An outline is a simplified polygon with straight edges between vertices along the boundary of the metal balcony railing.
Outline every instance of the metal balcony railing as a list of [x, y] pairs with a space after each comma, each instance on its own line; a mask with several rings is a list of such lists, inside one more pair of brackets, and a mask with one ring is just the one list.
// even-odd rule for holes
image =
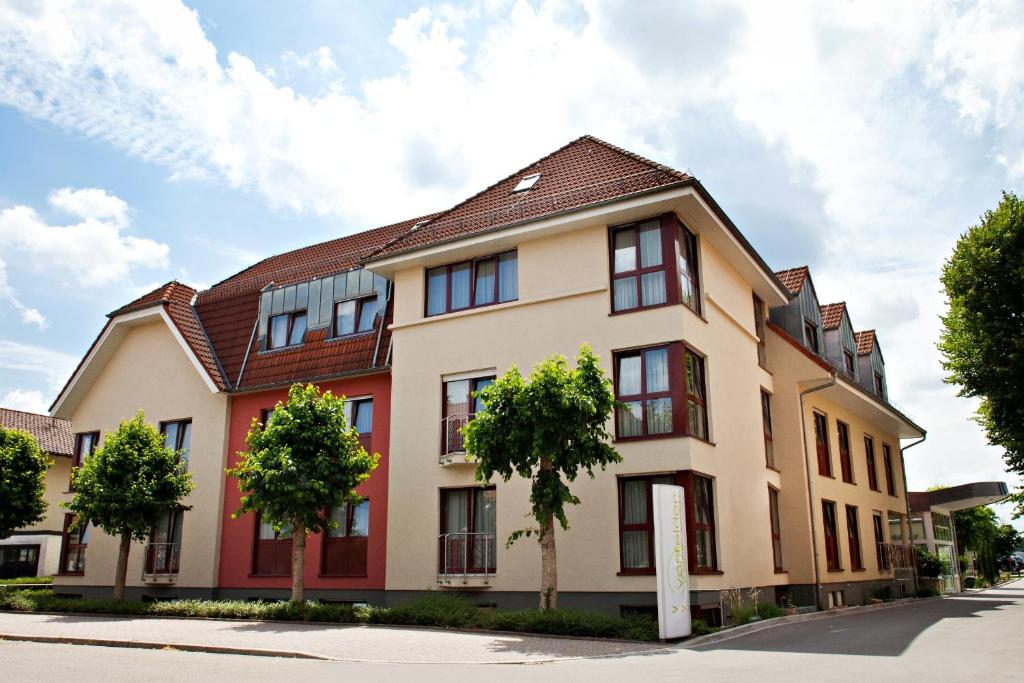
[[438, 582], [448, 584], [457, 581], [468, 583], [470, 578], [482, 578], [484, 583], [489, 583], [489, 577], [496, 572], [496, 552], [493, 533], [470, 532], [460, 532], [458, 533], [444, 533], [439, 536], [439, 563]]
[[179, 570], [180, 548], [180, 543], [151, 543], [146, 546], [143, 573], [145, 578], [157, 577], [168, 578], [176, 576]]
[[474, 413], [463, 413], [446, 416], [442, 420], [442, 438], [439, 462], [452, 462], [451, 456], [465, 454], [465, 437], [462, 430], [474, 417]]

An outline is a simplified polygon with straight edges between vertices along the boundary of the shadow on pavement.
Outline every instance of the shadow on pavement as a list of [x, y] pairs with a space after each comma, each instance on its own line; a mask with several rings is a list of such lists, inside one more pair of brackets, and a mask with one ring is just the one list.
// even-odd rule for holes
[[986, 593], [984, 598], [961, 594], [952, 598], [925, 601], [921, 603], [889, 609], [838, 616], [834, 618], [785, 625], [718, 643], [695, 647], [695, 651], [733, 650], [845, 655], [900, 656], [918, 635], [943, 619], [976, 618], [983, 612], [1020, 604], [1014, 599], [992, 599]]

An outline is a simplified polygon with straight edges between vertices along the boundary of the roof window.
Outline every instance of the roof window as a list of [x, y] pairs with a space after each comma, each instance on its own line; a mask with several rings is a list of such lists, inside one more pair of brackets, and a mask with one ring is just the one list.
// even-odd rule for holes
[[512, 193], [524, 192], [531, 189], [537, 182], [541, 176], [540, 172], [523, 177], [512, 191]]

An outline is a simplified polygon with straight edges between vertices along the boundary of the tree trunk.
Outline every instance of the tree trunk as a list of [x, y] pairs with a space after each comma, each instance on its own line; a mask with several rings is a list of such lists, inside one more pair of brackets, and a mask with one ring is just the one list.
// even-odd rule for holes
[[[554, 513], [549, 511], [539, 520], [539, 541], [541, 548], [542, 572], [542, 579], [540, 597], [540, 610], [557, 609], [557, 568], [554, 519]], [[553, 467], [549, 459], [545, 457], [540, 460], [540, 470], [552, 471]]]
[[119, 550], [113, 592], [113, 600], [120, 601], [124, 599], [129, 555], [131, 544], [131, 534], [123, 531], [120, 540]]
[[557, 608], [557, 571], [554, 514], [549, 512], [540, 525], [540, 542], [542, 558], [542, 578], [540, 600], [540, 609], [544, 610]]
[[299, 522], [294, 522], [292, 536], [293, 549], [292, 558], [292, 589], [291, 600], [293, 603], [300, 604], [304, 602], [304, 583], [303, 579], [304, 567], [304, 555], [306, 544], [306, 530]]

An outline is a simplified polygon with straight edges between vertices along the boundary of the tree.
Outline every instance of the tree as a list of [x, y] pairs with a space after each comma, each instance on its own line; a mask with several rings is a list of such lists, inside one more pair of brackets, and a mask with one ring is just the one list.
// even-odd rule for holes
[[39, 448], [34, 438], [29, 433], [0, 427], [0, 540], [9, 537], [16, 529], [42, 521], [47, 505], [44, 499], [45, 485], [45, 475], [52, 462]]
[[979, 224], [968, 229], [959, 239], [952, 255], [943, 267], [941, 278], [950, 308], [942, 319], [944, 327], [938, 346], [944, 357], [943, 367], [949, 373], [945, 381], [960, 385], [959, 396], [981, 398], [976, 420], [984, 427], [989, 443], [1004, 448], [1004, 460], [1012, 472], [1024, 474], [1024, 368], [1024, 200], [1011, 193], [1004, 193], [997, 208], [984, 214]]
[[124, 600], [128, 561], [132, 540], [145, 542], [155, 526], [170, 509], [191, 509], [180, 502], [193, 488], [191, 476], [182, 466], [180, 452], [165, 447], [164, 438], [154, 426], [146, 422], [143, 412], [139, 411], [132, 419], [122, 421], [115, 431], [107, 435], [103, 444], [72, 473], [73, 500], [63, 506], [76, 515], [75, 527], [89, 522], [120, 540], [113, 595], [114, 600]]
[[564, 356], [552, 356], [535, 366], [528, 380], [524, 379], [515, 366], [479, 393], [485, 407], [465, 428], [466, 452], [477, 459], [476, 478], [482, 482], [489, 481], [496, 473], [506, 482], [515, 474], [531, 481], [531, 514], [538, 527], [518, 530], [509, 535], [506, 548], [522, 537], [537, 533], [541, 552], [542, 571], [540, 605], [542, 609], [557, 608], [557, 565], [554, 522], [556, 518], [564, 531], [570, 528], [564, 506], [580, 503], [567, 486], [583, 471], [592, 477], [594, 468], [620, 462], [621, 458], [611, 445], [605, 428], [615, 402], [611, 381], [606, 377], [590, 347], [584, 344], [579, 351], [576, 369], [570, 369]]
[[378, 464], [379, 454], [369, 455], [359, 442], [357, 431], [348, 424], [344, 411], [345, 397], [335, 397], [329, 390], [322, 395], [313, 385], [294, 384], [289, 391], [287, 403], [278, 403], [264, 426], [254, 419], [246, 440], [248, 450], [240, 453], [241, 461], [227, 473], [237, 478], [242, 497], [239, 510], [232, 514], [236, 518], [247, 512], [256, 512], [277, 530], [290, 526], [292, 531], [292, 602], [301, 603], [304, 599], [303, 570], [307, 534], [323, 532], [335, 526], [330, 517], [330, 510], [345, 503], [358, 504], [361, 500], [354, 489], [369, 477]]

